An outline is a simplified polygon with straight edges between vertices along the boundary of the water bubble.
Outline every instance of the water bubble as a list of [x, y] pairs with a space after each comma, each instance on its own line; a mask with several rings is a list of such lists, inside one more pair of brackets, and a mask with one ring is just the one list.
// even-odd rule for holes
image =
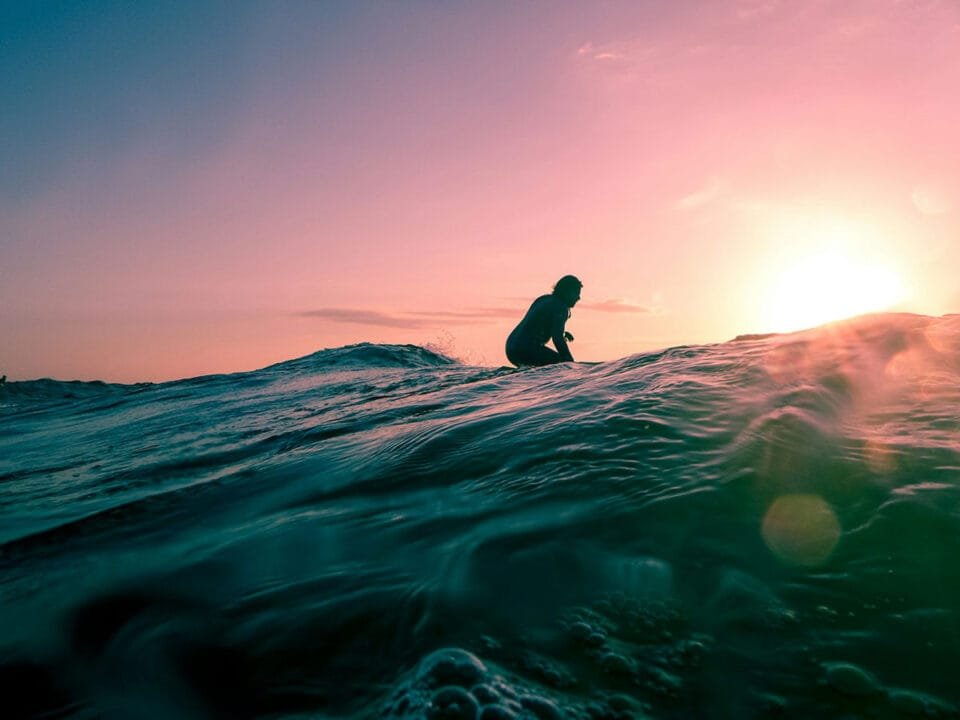
[[449, 686], [469, 687], [481, 681], [486, 674], [487, 670], [483, 663], [473, 655], [463, 650], [455, 648], [448, 648], [436, 651], [422, 661], [418, 673], [419, 677], [427, 682], [430, 687]]
[[585, 641], [594, 631], [592, 627], [587, 623], [582, 621], [578, 621], [569, 626], [569, 634], [575, 639], [579, 641]]
[[903, 690], [895, 689], [888, 692], [888, 699], [891, 705], [899, 712], [905, 715], [916, 716], [922, 716], [927, 713], [927, 703], [922, 695]]
[[916, 691], [898, 688], [888, 690], [887, 696], [889, 703], [902, 715], [935, 718], [940, 717], [952, 717], [956, 715], [956, 708], [939, 698]]
[[835, 662], [824, 664], [825, 678], [828, 685], [841, 693], [852, 696], [866, 696], [871, 695], [879, 691], [879, 686], [876, 679], [868, 672], [850, 663]]
[[563, 714], [557, 706], [551, 701], [545, 698], [534, 695], [524, 695], [520, 697], [520, 701], [523, 707], [532, 713], [540, 720], [563, 720]]
[[826, 561], [835, 548], [840, 536], [840, 525], [831, 507], [821, 497], [811, 494], [792, 494], [779, 497], [769, 508], [762, 522], [762, 535], [767, 545], [776, 556], [786, 563], [802, 566], [816, 566]]
[[461, 687], [451, 686], [439, 689], [434, 696], [427, 712], [428, 717], [432, 720], [475, 720], [479, 708], [477, 701]]
[[601, 631], [593, 632], [586, 638], [585, 642], [589, 645], [595, 647], [599, 647], [603, 645], [606, 641], [606, 635]]
[[652, 667], [647, 670], [648, 678], [647, 676], [646, 686], [658, 694], [670, 697], [677, 697], [684, 684], [680, 677], [660, 667]]
[[488, 685], [480, 684], [471, 689], [471, 693], [476, 700], [483, 705], [499, 703], [500, 697], [499, 693]]
[[612, 674], [623, 675], [628, 675], [634, 670], [629, 660], [621, 654], [613, 652], [609, 652], [602, 655], [599, 662], [604, 671]]
[[500, 705], [489, 705], [482, 708], [480, 716], [480, 720], [515, 720], [516, 714], [508, 708]]

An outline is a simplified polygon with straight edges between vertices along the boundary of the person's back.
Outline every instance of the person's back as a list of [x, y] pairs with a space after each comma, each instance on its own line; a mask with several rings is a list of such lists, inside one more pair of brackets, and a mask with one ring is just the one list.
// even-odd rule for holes
[[[506, 344], [506, 354], [511, 363], [518, 366], [525, 365], [536, 366], [574, 360], [566, 341], [573, 338], [565, 330], [565, 324], [570, 314], [570, 310], [580, 298], [581, 282], [573, 276], [566, 276], [557, 283], [552, 294], [538, 297], [531, 305], [524, 317], [508, 337]], [[552, 338], [556, 351], [545, 346]]]

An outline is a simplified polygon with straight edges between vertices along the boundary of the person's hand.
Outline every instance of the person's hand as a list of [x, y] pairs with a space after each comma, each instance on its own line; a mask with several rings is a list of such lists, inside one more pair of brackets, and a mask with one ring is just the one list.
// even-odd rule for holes
[[570, 332], [566, 331], [565, 330], [564, 335], [565, 339], [570, 342], [574, 341], [574, 337]]

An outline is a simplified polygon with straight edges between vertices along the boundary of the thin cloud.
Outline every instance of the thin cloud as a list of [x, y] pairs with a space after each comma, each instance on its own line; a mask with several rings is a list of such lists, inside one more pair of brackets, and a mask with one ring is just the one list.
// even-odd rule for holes
[[643, 305], [633, 303], [619, 299], [610, 299], [601, 302], [581, 304], [579, 307], [588, 310], [600, 312], [617, 313], [635, 313], [639, 314], [656, 312], [655, 308]]
[[601, 47], [597, 47], [592, 42], [588, 42], [577, 48], [577, 55], [583, 59], [601, 62], [622, 61], [628, 60], [635, 53], [628, 42], [616, 42], [607, 44]]
[[[506, 318], [518, 320], [523, 314], [523, 310], [518, 308], [480, 308], [457, 311], [402, 311], [392, 315], [381, 311], [352, 308], [322, 308], [298, 313], [301, 317], [317, 318], [343, 324], [356, 324], [390, 328], [415, 329], [434, 328], [442, 324], [454, 326], [480, 324], [487, 323]], [[595, 303], [581, 303], [577, 307], [591, 311], [613, 313], [650, 314], [659, 312], [658, 307], [642, 305], [619, 299], [611, 299]], [[522, 300], [528, 302], [529, 298]]]
[[318, 318], [345, 324], [358, 324], [392, 328], [419, 329], [425, 328], [426, 324], [423, 320], [411, 318], [401, 318], [377, 311], [355, 309], [349, 308], [324, 308], [315, 310], [300, 312], [299, 316]]
[[402, 314], [424, 318], [456, 319], [476, 321], [483, 321], [507, 317], [514, 317], [519, 311], [514, 308], [477, 308], [477, 309], [458, 311], [415, 311], [405, 312]]
[[519, 310], [504, 308], [482, 308], [460, 311], [403, 311], [393, 315], [382, 311], [351, 308], [323, 308], [298, 313], [299, 316], [317, 318], [344, 324], [358, 324], [392, 328], [413, 329], [421, 329], [434, 326], [441, 322], [447, 322], [454, 325], [475, 324], [491, 322], [497, 319], [518, 316]]
[[675, 204], [675, 209], [684, 211], [697, 209], [708, 204], [720, 196], [726, 190], [726, 183], [720, 180], [713, 179], [700, 189], [679, 199]]
[[736, 15], [739, 20], [746, 21], [761, 17], [766, 17], [775, 14], [780, 6], [779, 0], [741, 0], [736, 7]]

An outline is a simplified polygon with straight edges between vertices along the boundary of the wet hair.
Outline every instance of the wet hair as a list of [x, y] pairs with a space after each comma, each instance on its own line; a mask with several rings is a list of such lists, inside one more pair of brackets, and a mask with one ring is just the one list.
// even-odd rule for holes
[[566, 275], [559, 280], [555, 285], [553, 289], [553, 294], [561, 296], [569, 296], [580, 290], [583, 286], [582, 282], [576, 277], [572, 275]]

